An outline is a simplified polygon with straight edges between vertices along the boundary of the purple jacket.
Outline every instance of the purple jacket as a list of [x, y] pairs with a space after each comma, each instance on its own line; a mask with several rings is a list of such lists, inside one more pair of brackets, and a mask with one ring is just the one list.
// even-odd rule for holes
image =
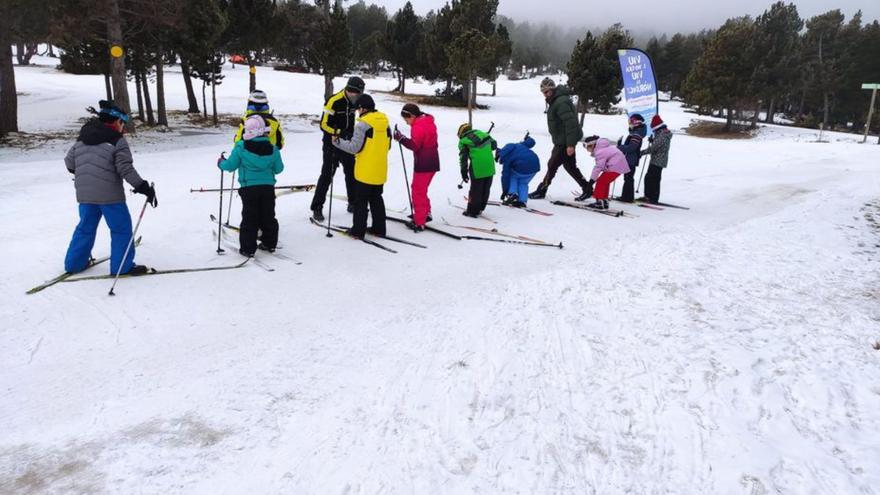
[[413, 123], [411, 132], [412, 138], [402, 137], [399, 142], [407, 148], [413, 151], [414, 157], [414, 172], [436, 172], [440, 170], [437, 129], [435, 125], [433, 116], [426, 114], [417, 117]]
[[596, 162], [591, 175], [591, 180], [595, 181], [603, 172], [607, 171], [612, 172], [616, 172], [622, 175], [628, 173], [630, 169], [625, 156], [617, 147], [611, 145], [607, 139], [602, 138], [598, 140], [593, 155]]

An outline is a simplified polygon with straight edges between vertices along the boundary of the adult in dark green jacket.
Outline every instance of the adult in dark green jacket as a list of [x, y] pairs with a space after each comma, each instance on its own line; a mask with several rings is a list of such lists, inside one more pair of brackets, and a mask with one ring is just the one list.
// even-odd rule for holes
[[497, 148], [497, 143], [489, 134], [483, 131], [471, 128], [470, 124], [463, 124], [458, 128], [460, 162], [462, 181], [471, 183], [469, 193], [467, 210], [462, 214], [475, 218], [479, 216], [486, 207], [489, 199], [492, 182], [495, 172], [494, 152]]
[[583, 133], [577, 117], [576, 109], [570, 97], [571, 93], [569, 89], [564, 86], [557, 86], [551, 78], [545, 78], [542, 82], [540, 87], [547, 104], [546, 112], [549, 132], [553, 143], [553, 149], [547, 167], [547, 171], [544, 178], [535, 191], [529, 194], [530, 199], [543, 199], [546, 195], [547, 191], [561, 164], [566, 171], [578, 184], [584, 193], [576, 199], [583, 200], [592, 196], [592, 185], [585, 178], [576, 165], [576, 145], [583, 138]]

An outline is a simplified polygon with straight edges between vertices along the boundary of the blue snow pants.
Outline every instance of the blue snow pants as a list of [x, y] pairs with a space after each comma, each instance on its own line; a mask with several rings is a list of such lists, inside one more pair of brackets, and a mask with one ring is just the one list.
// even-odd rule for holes
[[528, 194], [529, 184], [536, 174], [537, 173], [525, 174], [521, 174], [511, 170], [508, 190], [506, 192], [510, 194], [517, 194], [520, 202], [527, 203], [528, 199]]
[[103, 215], [111, 233], [111, 248], [110, 273], [115, 275], [122, 262], [122, 274], [128, 273], [134, 264], [135, 249], [133, 245], [123, 263], [122, 258], [132, 238], [132, 223], [129, 211], [125, 202], [108, 204], [79, 204], [80, 221], [75, 230], [68, 249], [65, 260], [65, 271], [75, 273], [82, 271], [88, 267], [92, 249], [95, 242], [98, 225]]

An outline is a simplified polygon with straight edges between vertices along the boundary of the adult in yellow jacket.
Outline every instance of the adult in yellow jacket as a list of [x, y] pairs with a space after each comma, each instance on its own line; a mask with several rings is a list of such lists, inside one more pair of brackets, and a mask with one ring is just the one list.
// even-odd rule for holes
[[234, 139], [234, 143], [238, 143], [242, 139], [245, 121], [252, 115], [258, 115], [262, 117], [265, 124], [269, 129], [268, 139], [271, 144], [281, 150], [284, 145], [284, 141], [281, 124], [274, 116], [269, 104], [265, 92], [260, 90], [256, 90], [250, 93], [245, 114], [241, 117], [239, 127]]
[[346, 191], [349, 202], [348, 212], [353, 212], [354, 179], [353, 175], [354, 159], [353, 155], [342, 151], [333, 146], [333, 139], [338, 138], [344, 140], [352, 139], [356, 118], [356, 103], [364, 90], [365, 84], [361, 78], [354, 76], [348, 80], [345, 88], [326, 100], [320, 125], [323, 136], [323, 160], [322, 167], [310, 208], [314, 219], [318, 221], [323, 221], [324, 217], [322, 212], [327, 192], [334, 177], [336, 168], [341, 164], [345, 175]]
[[358, 100], [357, 105], [359, 116], [350, 140], [334, 138], [333, 143], [336, 148], [355, 156], [354, 173], [354, 205], [353, 225], [349, 233], [356, 238], [363, 238], [367, 231], [367, 212], [371, 212], [372, 224], [369, 233], [380, 237], [386, 235], [386, 217], [383, 196], [383, 186], [387, 179], [388, 163], [388, 156], [392, 141], [388, 117], [383, 113], [376, 110], [374, 100], [368, 95], [362, 95]]

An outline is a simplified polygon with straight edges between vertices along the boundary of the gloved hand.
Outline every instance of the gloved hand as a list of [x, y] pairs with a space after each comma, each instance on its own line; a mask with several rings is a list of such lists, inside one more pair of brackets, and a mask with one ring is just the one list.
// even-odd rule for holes
[[652, 144], [654, 140], [654, 136], [653, 135], [649, 137], [648, 140], [649, 143]]
[[592, 196], [593, 192], [593, 187], [594, 181], [591, 179], [587, 184], [587, 186], [585, 187], [583, 192], [588, 196]]
[[222, 162], [226, 161], [225, 152], [222, 152], [220, 156], [217, 160], [217, 164], [218, 168], [222, 168], [220, 166]]
[[396, 128], [393, 134], [393, 138], [395, 141], [399, 141], [405, 136], [398, 130]]
[[461, 174], [462, 180], [464, 183], [468, 183], [469, 181], [468, 170], [466, 169], [461, 169]]
[[147, 198], [147, 202], [155, 208], [157, 207], [158, 203], [156, 196], [156, 193], [154, 188], [148, 181], [144, 180], [134, 191], [139, 194], [144, 194]]
[[621, 146], [622, 144], [623, 137], [619, 137], [621, 138], [618, 138], [617, 143], [616, 141], [617, 146]]

